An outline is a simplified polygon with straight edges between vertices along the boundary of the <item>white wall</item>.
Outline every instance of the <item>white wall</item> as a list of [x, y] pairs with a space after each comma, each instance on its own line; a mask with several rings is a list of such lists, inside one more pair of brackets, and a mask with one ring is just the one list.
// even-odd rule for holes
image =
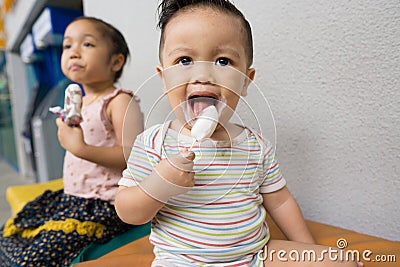
[[[98, 17], [116, 26], [123, 34], [129, 46], [131, 56], [125, 67], [120, 83], [121, 86], [132, 90], [137, 93], [141, 100], [141, 107], [145, 114], [148, 114], [155, 99], [161, 92], [160, 82], [156, 75], [156, 65], [158, 62], [158, 45], [159, 33], [156, 29], [157, 19], [157, 1], [121, 0], [115, 0], [116, 4], [110, 5], [110, 1], [100, 0], [83, 0], [84, 15]], [[143, 87], [141, 85], [149, 79], [151, 80]]]
[[[290, 189], [300, 203], [306, 218], [343, 227], [364, 233], [400, 241], [400, 163], [400, 63], [400, 4], [399, 0], [329, 1], [312, 0], [292, 1], [255, 0], [251, 1], [235, 0], [236, 5], [241, 8], [252, 24], [255, 44], [255, 54], [256, 82], [270, 102], [276, 120], [277, 130], [277, 154]], [[108, 0], [84, 0], [85, 13], [103, 18], [121, 29], [127, 38], [133, 53], [132, 61], [126, 70], [122, 85], [135, 90], [148, 78], [154, 75], [154, 68], [157, 63], [158, 33], [156, 29], [156, 1], [146, 1], [114, 0], [112, 6]], [[147, 102], [162, 91], [154, 81], [154, 87], [148, 86], [139, 93], [144, 111], [148, 113], [151, 103]]]

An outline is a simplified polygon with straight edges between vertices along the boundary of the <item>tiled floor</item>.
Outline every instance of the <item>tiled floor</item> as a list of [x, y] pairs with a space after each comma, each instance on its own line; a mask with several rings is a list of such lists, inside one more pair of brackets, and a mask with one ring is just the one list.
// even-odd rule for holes
[[8, 186], [13, 185], [18, 185], [32, 183], [33, 179], [32, 178], [24, 177], [18, 174], [8, 163], [4, 161], [0, 158], [0, 225], [2, 226], [7, 220], [11, 216], [10, 207], [6, 199], [5, 193]]

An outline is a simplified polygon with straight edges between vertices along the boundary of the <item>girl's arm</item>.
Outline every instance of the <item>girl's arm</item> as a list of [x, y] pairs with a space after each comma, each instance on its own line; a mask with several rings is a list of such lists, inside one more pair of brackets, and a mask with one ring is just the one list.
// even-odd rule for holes
[[310, 232], [306, 224], [303, 216], [299, 206], [294, 198], [289, 191], [286, 186], [276, 192], [262, 194], [263, 198], [263, 204], [268, 213], [269, 213], [275, 222], [289, 240], [294, 241], [308, 243], [316, 243]]
[[[100, 147], [89, 145], [84, 142], [83, 133], [81, 127], [69, 127], [59, 119], [56, 121], [59, 128], [58, 133], [60, 144], [67, 150], [78, 157], [98, 164], [107, 167], [120, 170], [122, 171], [126, 166], [124, 151], [129, 151], [137, 134], [143, 131], [143, 127], [142, 114], [139, 105], [136, 101], [130, 101], [133, 99], [129, 94], [121, 93], [110, 101], [107, 107], [107, 113], [114, 128], [118, 143], [118, 146], [112, 147]], [[125, 119], [125, 113], [127, 118], [129, 118], [129, 125], [124, 125]]]
[[122, 148], [123, 156], [122, 162], [119, 162], [123, 170], [126, 166], [126, 160], [129, 156], [134, 142], [138, 134], [142, 132], [144, 129], [143, 115], [140, 109], [139, 103], [133, 98], [129, 95], [125, 93], [119, 93], [115, 98], [111, 100], [107, 107], [107, 113], [113, 125], [114, 129], [120, 148]]

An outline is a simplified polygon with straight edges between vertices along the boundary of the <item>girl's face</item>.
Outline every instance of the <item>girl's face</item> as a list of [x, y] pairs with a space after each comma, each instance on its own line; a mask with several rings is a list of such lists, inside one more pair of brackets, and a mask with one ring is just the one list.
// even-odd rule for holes
[[64, 74], [71, 80], [78, 83], [95, 86], [105, 83], [113, 82], [115, 74], [115, 56], [111, 56], [110, 50], [110, 42], [99, 29], [94, 22], [83, 19], [71, 23], [65, 30], [63, 45], [63, 50], [61, 58], [61, 67]]
[[232, 15], [206, 7], [199, 7], [194, 9], [186, 10], [172, 18], [166, 26], [164, 33], [164, 42], [160, 54], [161, 66], [156, 67], [163, 79], [164, 85], [171, 106], [179, 120], [183, 123], [188, 122], [181, 109], [177, 107], [186, 102], [190, 112], [189, 117], [196, 118], [204, 108], [210, 105], [215, 105], [220, 101], [224, 102], [231, 112], [224, 117], [228, 121], [231, 113], [235, 110], [240, 97], [246, 95], [247, 86], [254, 77], [255, 70], [248, 67], [245, 45], [245, 32], [240, 20]]

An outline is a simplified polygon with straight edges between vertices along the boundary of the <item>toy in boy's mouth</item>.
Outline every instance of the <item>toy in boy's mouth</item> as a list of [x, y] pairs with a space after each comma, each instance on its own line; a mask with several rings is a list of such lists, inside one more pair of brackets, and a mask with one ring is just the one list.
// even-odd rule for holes
[[219, 114], [216, 107], [213, 105], [209, 105], [209, 106], [202, 110], [200, 114], [197, 118], [192, 128], [191, 129], [191, 136], [195, 139], [188, 150], [191, 150], [193, 146], [196, 142], [200, 142], [206, 139], [211, 137], [215, 130], [218, 124]]
[[194, 118], [198, 117], [201, 114], [204, 109], [210, 106], [216, 106], [218, 103], [218, 99], [216, 96], [212, 95], [202, 96], [204, 95], [193, 95], [188, 98], [188, 103], [190, 106], [190, 110]]
[[213, 106], [217, 117], [216, 117], [215, 121], [217, 122], [223, 110], [226, 106], [226, 101], [223, 97], [220, 101], [217, 97], [211, 96], [200, 96], [196, 95], [188, 98], [185, 102], [181, 103], [181, 107], [183, 111], [185, 118], [186, 122], [193, 127], [193, 126], [196, 121], [201, 115], [206, 108]]
[[195, 140], [200, 142], [206, 139], [211, 137], [214, 132], [216, 127], [218, 124], [218, 119], [219, 115], [217, 110], [215, 106], [211, 105], [202, 110], [202, 111], [195, 122], [191, 130], [191, 135]]
[[220, 118], [223, 111], [226, 106], [226, 101], [223, 96], [221, 100], [211, 95], [204, 96], [198, 95], [194, 95], [189, 97], [185, 102], [182, 102], [180, 106], [184, 114], [185, 118], [187, 124], [191, 126], [191, 136], [195, 139], [188, 150], [191, 150], [193, 146], [196, 142], [201, 142], [208, 138], [210, 138], [214, 132], [219, 122], [219, 118]]
[[78, 126], [82, 121], [81, 109], [82, 107], [82, 92], [80, 87], [76, 84], [71, 84], [65, 89], [64, 110], [59, 106], [54, 107], [50, 107], [48, 110], [56, 114], [66, 123], [71, 127]]

